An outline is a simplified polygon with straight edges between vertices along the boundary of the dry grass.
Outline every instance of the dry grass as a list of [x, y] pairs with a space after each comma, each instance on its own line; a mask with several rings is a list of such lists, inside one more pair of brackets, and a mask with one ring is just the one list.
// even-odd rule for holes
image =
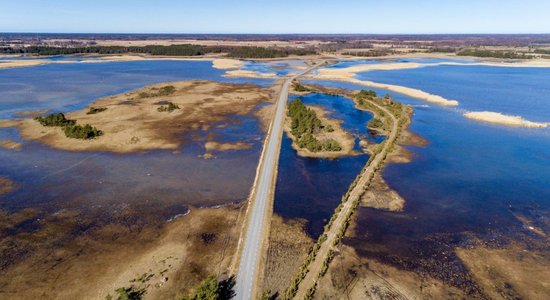
[[[208, 275], [227, 276], [228, 268], [236, 246], [240, 221], [238, 208], [192, 209], [189, 214], [160, 227], [147, 225], [125, 224], [123, 220], [131, 220], [138, 217], [130, 213], [120, 216], [119, 222], [110, 222], [100, 226], [75, 211], [64, 211], [45, 217], [34, 210], [24, 210], [14, 214], [0, 213], [0, 224], [2, 231], [15, 229], [17, 225], [29, 220], [38, 224], [38, 230], [30, 231], [22, 229], [11, 235], [3, 237], [0, 244], [0, 252], [2, 259], [0, 282], [0, 299], [104, 299], [107, 294], [122, 286], [130, 286], [130, 281], [146, 273], [149, 278], [142, 284], [147, 287], [146, 299], [172, 299], [184, 294]], [[74, 237], [75, 232], [79, 232], [78, 236]]]
[[273, 293], [282, 294], [287, 287], [306, 257], [309, 249], [313, 244], [313, 240], [307, 236], [304, 230], [304, 223], [298, 220], [290, 220], [286, 221], [281, 217], [277, 215], [273, 215], [271, 222], [269, 245], [267, 252], [267, 260], [265, 266], [265, 271], [263, 285], [261, 290], [265, 291], [269, 290]]
[[[0, 127], [18, 127], [23, 138], [27, 140], [37, 141], [59, 149], [74, 151], [107, 151], [121, 153], [159, 149], [177, 149], [181, 142], [181, 133], [191, 129], [208, 127], [217, 122], [225, 120], [227, 115], [231, 114], [244, 115], [251, 111], [258, 103], [271, 100], [273, 96], [272, 90], [250, 85], [217, 83], [209, 81], [184, 81], [178, 82], [157, 84], [127, 93], [103, 98], [95, 101], [89, 106], [108, 108], [104, 112], [90, 115], [86, 114], [89, 108], [67, 114], [67, 118], [77, 120], [77, 124], [90, 124], [104, 132], [102, 136], [89, 140], [79, 140], [67, 138], [61, 128], [51, 127], [44, 127], [32, 119], [0, 121]], [[168, 85], [174, 86], [176, 91], [172, 94], [163, 96], [141, 97], [142, 93], [154, 94], [158, 89]], [[160, 112], [156, 109], [167, 100], [181, 107], [170, 112]]]
[[462, 248], [457, 248], [456, 253], [465, 264], [488, 296], [493, 299], [547, 299], [550, 294], [550, 258], [548, 252], [539, 252], [530, 250], [526, 250], [520, 245], [513, 245], [503, 249], [493, 249], [481, 246], [468, 249]]
[[392, 266], [378, 262], [372, 259], [360, 258], [350, 246], [341, 245], [331, 264], [327, 273], [321, 280], [315, 295], [315, 299], [435, 299], [463, 299], [468, 297], [463, 292], [438, 280], [413, 272], [398, 269]]

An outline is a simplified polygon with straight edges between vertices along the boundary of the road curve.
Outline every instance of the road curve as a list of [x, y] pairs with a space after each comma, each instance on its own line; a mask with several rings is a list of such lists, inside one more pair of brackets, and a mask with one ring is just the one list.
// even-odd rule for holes
[[236, 281], [235, 292], [235, 299], [244, 300], [253, 299], [255, 286], [258, 272], [259, 259], [261, 256], [262, 238], [262, 232], [265, 226], [266, 213], [270, 199], [274, 193], [274, 187], [276, 172], [276, 167], [278, 162], [280, 142], [282, 137], [282, 132], [285, 110], [288, 97], [288, 89], [292, 81], [296, 78], [303, 75], [317, 67], [317, 65], [307, 69], [302, 72], [287, 79], [282, 86], [276, 106], [276, 111], [269, 130], [267, 139], [264, 145], [264, 149], [260, 166], [256, 181], [256, 185], [251, 198], [249, 216], [244, 243], [241, 254]]

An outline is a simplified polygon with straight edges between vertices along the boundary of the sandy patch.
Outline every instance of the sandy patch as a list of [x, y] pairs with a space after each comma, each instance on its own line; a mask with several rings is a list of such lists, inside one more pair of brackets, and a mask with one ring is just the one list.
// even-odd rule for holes
[[361, 206], [391, 211], [402, 211], [404, 207], [405, 201], [397, 192], [390, 188], [382, 177], [378, 173], [373, 179], [369, 187], [361, 197], [360, 204]]
[[0, 196], [4, 194], [12, 191], [15, 187], [14, 183], [9, 179], [5, 177], [1, 177], [0, 175]]
[[237, 150], [241, 150], [248, 149], [253, 145], [249, 143], [240, 142], [230, 143], [222, 143], [214, 141], [209, 141], [205, 143], [205, 149], [210, 152], [211, 151], [220, 151]]
[[[107, 108], [104, 112], [87, 115], [89, 107], [82, 110], [66, 114], [67, 118], [76, 120], [78, 124], [90, 124], [103, 132], [102, 136], [89, 140], [70, 139], [65, 136], [60, 127], [45, 127], [32, 119], [0, 121], [0, 127], [18, 127], [22, 138], [43, 143], [59, 149], [74, 151], [107, 151], [119, 153], [124, 153], [157, 149], [177, 149], [182, 142], [181, 133], [196, 128], [203, 128], [224, 120], [230, 114], [244, 115], [250, 112], [258, 103], [270, 100], [273, 96], [272, 89], [264, 89], [253, 85], [231, 84], [226, 84], [207, 81], [184, 81], [152, 85], [131, 92], [99, 99], [89, 105], [94, 107]], [[157, 108], [168, 101], [181, 107], [170, 112], [159, 112]], [[176, 89], [172, 94], [162, 96], [156, 94], [160, 88], [171, 85]], [[150, 96], [144, 97], [144, 93]]]
[[268, 73], [258, 72], [247, 70], [231, 70], [233, 71], [228, 71], [222, 76], [227, 77], [237, 77], [256, 78], [278, 78], [278, 76], [274, 73]]
[[213, 68], [220, 69], [238, 69], [244, 66], [244, 62], [240, 60], [234, 59], [215, 59], [212, 61], [213, 67]]
[[496, 112], [482, 111], [477, 112], [469, 112], [464, 114], [465, 117], [473, 120], [485, 122], [502, 125], [509, 126], [521, 127], [536, 128], [543, 128], [548, 127], [550, 123], [546, 122], [535, 122], [529, 121], [525, 119], [520, 116], [516, 116], [506, 115]]
[[481, 246], [470, 249], [458, 248], [455, 252], [465, 264], [486, 293], [493, 299], [546, 299], [550, 293], [550, 283], [547, 278], [550, 278], [550, 260], [547, 253], [537, 253], [530, 250], [525, 250], [519, 245], [504, 249], [493, 249]]
[[42, 65], [52, 63], [46, 60], [42, 60], [36, 59], [37, 60], [31, 59], [27, 59], [29, 60], [8, 60], [0, 61], [0, 69], [14, 68], [23, 67], [30, 67]]
[[3, 148], [11, 150], [20, 150], [21, 148], [21, 143], [16, 142], [11, 140], [0, 140], [0, 148]]
[[[342, 68], [338, 69], [334, 68], [327, 68], [319, 69], [319, 73], [315, 75], [309, 75], [310, 78], [322, 80], [331, 80], [344, 81], [361, 85], [369, 86], [375, 88], [386, 89], [391, 91], [436, 104], [447, 106], [458, 106], [458, 101], [444, 98], [438, 95], [431, 94], [421, 90], [402, 86], [379, 83], [371, 81], [361, 80], [355, 78], [357, 70], [363, 68], [374, 68], [378, 66], [382, 67], [384, 64], [381, 65], [368, 65], [356, 66], [348, 68]], [[417, 64], [396, 64], [391, 64], [394, 68], [399, 67], [403, 67], [403, 65], [409, 65], [412, 67], [418, 67]], [[387, 66], [386, 68], [391, 68], [391, 66]]]
[[353, 150], [355, 140], [353, 136], [342, 128], [341, 123], [344, 121], [328, 118], [327, 113], [322, 107], [316, 106], [306, 105], [307, 107], [312, 109], [316, 112], [317, 116], [325, 127], [331, 126], [334, 130], [333, 132], [322, 131], [313, 135], [321, 142], [332, 139], [337, 141], [343, 149], [339, 151], [324, 151], [312, 152], [307, 149], [298, 147], [296, 139], [291, 133], [291, 119], [287, 116], [285, 116], [284, 130], [286, 131], [287, 135], [292, 141], [292, 146], [299, 156], [318, 158], [333, 158], [357, 154]]
[[23, 111], [14, 113], [14, 116], [23, 117], [34, 117], [45, 114], [50, 111], [46, 109], [44, 110], [25, 111]]

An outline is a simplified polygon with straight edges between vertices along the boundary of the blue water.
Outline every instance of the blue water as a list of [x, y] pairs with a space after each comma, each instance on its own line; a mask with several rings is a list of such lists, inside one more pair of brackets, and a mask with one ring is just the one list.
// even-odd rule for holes
[[[34, 142], [22, 141], [16, 128], [0, 128], [0, 139], [9, 139], [22, 142], [22, 150], [16, 151], [0, 148], [0, 176], [6, 176], [18, 184], [17, 190], [2, 197], [0, 208], [10, 211], [31, 207], [54, 211], [61, 208], [72, 208], [80, 210], [89, 210], [94, 207], [113, 208], [131, 206], [145, 206], [149, 209], [169, 208], [174, 216], [189, 206], [205, 206], [240, 202], [247, 198], [254, 176], [264, 135], [255, 116], [249, 115], [230, 116], [223, 124], [216, 124], [207, 131], [199, 130], [182, 134], [182, 146], [176, 150], [161, 150], [144, 153], [116, 154], [97, 152], [90, 153], [60, 151]], [[0, 118], [11, 118], [15, 112], [42, 109], [67, 112], [83, 108], [96, 98], [128, 91], [158, 82], [200, 79], [239, 83], [251, 83], [266, 86], [271, 84], [274, 80], [240, 79], [230, 79], [222, 77], [223, 71], [211, 68], [211, 62], [199, 61], [140, 61], [85, 64], [54, 64], [35, 67], [0, 70]], [[240, 141], [252, 144], [250, 149], [236, 151], [214, 152], [215, 159], [207, 160], [197, 157], [205, 153], [203, 145], [207, 136], [211, 139], [230, 142]]]
[[[550, 69], [467, 66], [438, 66], [404, 70], [365, 72], [357, 76], [362, 79], [417, 88], [452, 99], [457, 99], [460, 103], [458, 108], [442, 107], [391, 92], [377, 89], [377, 93], [388, 93], [399, 101], [413, 105], [415, 109], [411, 130], [429, 141], [428, 145], [422, 148], [408, 147], [415, 154], [412, 162], [405, 164], [388, 164], [382, 176], [406, 200], [404, 212], [387, 212], [366, 208], [359, 209], [354, 237], [345, 241], [357, 250], [358, 254], [379, 260], [399, 267], [434, 276], [461, 288], [473, 286], [460, 260], [453, 255], [455, 247], [470, 245], [475, 238], [491, 246], [505, 245], [511, 241], [533, 245], [533, 241], [543, 241], [515, 216], [524, 215], [535, 225], [548, 233], [550, 213], [550, 129], [513, 128], [476, 122], [462, 117], [463, 110], [488, 110], [523, 116], [534, 121], [550, 121]], [[366, 87], [340, 82], [314, 82], [339, 87], [358, 89]]]
[[[321, 159], [300, 157], [292, 147], [290, 138], [285, 133], [283, 137], [274, 205], [274, 212], [286, 218], [299, 218], [307, 220], [307, 232], [313, 237], [318, 237], [322, 232], [324, 226], [341, 200], [342, 196], [368, 159], [368, 155], [363, 154], [358, 156], [342, 157], [335, 159]], [[383, 138], [370, 135], [365, 126], [372, 117], [371, 113], [357, 110], [351, 100], [344, 97], [313, 93], [299, 97], [291, 97], [290, 101], [297, 98], [301, 98], [305, 105], [322, 106], [328, 113], [328, 117], [343, 120], [342, 127], [354, 135], [357, 139], [361, 138], [376, 142], [380, 142]]]
[[406, 86], [415, 88], [450, 99], [459, 100], [459, 108], [474, 111], [484, 110], [501, 112], [506, 114], [519, 115], [530, 120], [546, 122], [550, 121], [550, 68], [513, 68], [482, 66], [436, 66], [405, 70], [375, 71], [358, 73], [357, 78], [372, 81]]
[[265, 61], [267, 62], [259, 61], [246, 61], [244, 65], [241, 69], [251, 71], [263, 73], [273, 73], [279, 76], [285, 76], [291, 73], [295, 73], [297, 70], [297, 68], [304, 67], [305, 65], [304, 61], [286, 60], [281, 61]]
[[222, 76], [225, 71], [212, 68], [210, 61], [158, 61], [117, 62], [81, 64], [53, 64], [26, 68], [0, 69], [0, 119], [13, 117], [13, 113], [20, 111], [49, 109], [63, 112], [81, 109], [93, 100], [97, 98], [120, 93], [139, 88], [145, 85], [162, 82], [197, 79], [211, 80], [236, 83], [252, 83], [266, 86], [272, 83], [273, 79], [226, 78]]

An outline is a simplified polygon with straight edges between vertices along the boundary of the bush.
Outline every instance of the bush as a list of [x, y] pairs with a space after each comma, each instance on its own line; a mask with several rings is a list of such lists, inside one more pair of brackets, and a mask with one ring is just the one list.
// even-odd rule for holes
[[64, 127], [64, 132], [66, 136], [70, 138], [81, 139], [92, 139], [98, 136], [102, 135], [102, 132], [94, 127], [88, 124], [83, 125], [85, 126], [79, 125], [72, 125]]
[[104, 107], [98, 108], [94, 107], [90, 107], [88, 112], [87, 113], [88, 115], [93, 114], [99, 113], [104, 111], [108, 109]]
[[162, 112], [172, 112], [173, 110], [180, 109], [179, 106], [169, 101], [167, 105], [163, 105], [157, 108], [157, 111]]
[[159, 97], [173, 95], [171, 94], [175, 93], [176, 89], [174, 86], [170, 85], [159, 88], [151, 88], [151, 92], [141, 92], [138, 97], [144, 98]]
[[66, 118], [63, 113], [55, 113], [45, 116], [39, 116], [35, 118], [41, 125], [51, 127], [61, 127], [66, 126], [73, 125], [77, 122], [76, 121], [67, 119]]

